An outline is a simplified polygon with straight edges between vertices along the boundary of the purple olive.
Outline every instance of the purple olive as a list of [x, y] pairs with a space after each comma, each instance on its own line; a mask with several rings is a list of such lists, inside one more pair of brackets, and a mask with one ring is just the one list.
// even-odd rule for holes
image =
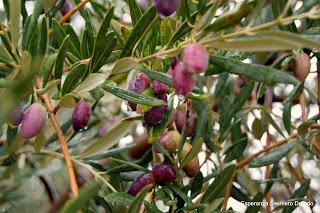
[[28, 139], [29, 139], [35, 136], [39, 133], [40, 133], [44, 126], [46, 122], [47, 118], [47, 113], [45, 108], [41, 105], [37, 103], [34, 103], [24, 112], [22, 121], [21, 122], [21, 134], [23, 138]]
[[159, 124], [160, 124], [164, 117], [165, 113], [167, 109], [166, 106], [156, 106], [158, 107], [154, 107], [148, 111], [144, 113], [144, 120], [143, 125], [147, 127], [150, 126], [155, 126]]
[[[178, 131], [181, 133], [186, 122], [186, 111], [183, 109], [178, 109], [175, 114], [175, 123]], [[189, 117], [189, 121], [188, 136], [192, 136], [193, 133], [195, 128], [195, 120], [193, 115], [191, 114]]]
[[149, 5], [148, 0], [138, 0], [138, 3], [143, 10], [146, 11], [148, 9]]
[[157, 80], [153, 80], [151, 83], [151, 87], [154, 93], [155, 94], [159, 94], [166, 93], [168, 89], [168, 85], [165, 84]]
[[71, 3], [65, 2], [61, 10], [62, 17], [63, 16], [65, 16], [72, 8], [70, 4]]
[[88, 102], [87, 102], [83, 100], [78, 102], [73, 112], [72, 117], [72, 125], [74, 130], [77, 131], [78, 131], [86, 127], [89, 121], [91, 113], [91, 108]]
[[209, 59], [209, 55], [207, 51], [203, 45], [198, 43], [194, 43], [186, 46], [183, 52], [184, 56], [183, 57], [183, 62], [188, 70], [197, 73], [201, 73], [208, 69], [208, 65]]
[[[137, 76], [130, 81], [128, 86], [128, 90], [132, 92], [139, 93], [139, 94], [143, 92], [150, 86], [150, 79], [143, 73], [139, 73]], [[130, 108], [134, 111], [136, 111], [137, 104], [131, 103], [129, 103]]]
[[101, 126], [98, 131], [99, 138], [100, 137], [102, 137], [106, 135], [109, 129], [113, 124], [119, 120], [119, 117], [118, 116], [114, 116], [114, 117], [109, 118], [111, 119], [106, 119]]
[[165, 149], [171, 153], [174, 153], [177, 149], [179, 145], [180, 140], [180, 136], [179, 132], [175, 131], [170, 131], [163, 133], [160, 137], [160, 143]]
[[128, 194], [130, 194], [134, 196], [138, 194], [145, 186], [150, 185], [154, 186], [155, 181], [154, 177], [152, 173], [147, 173], [140, 175], [132, 184], [128, 191]]
[[22, 121], [24, 112], [23, 111], [23, 105], [20, 103], [15, 110], [15, 111], [10, 120], [10, 123], [15, 126], [18, 126], [21, 122]]
[[153, 166], [152, 170], [153, 176], [154, 174], [154, 179], [159, 183], [165, 183], [175, 181], [176, 177], [176, 171], [174, 167], [171, 163], [165, 162]]
[[173, 14], [175, 12], [180, 8], [181, 0], [153, 0], [154, 5], [158, 12], [164, 16], [169, 16]]
[[[147, 127], [149, 126], [153, 126], [157, 125], [161, 123], [167, 110], [167, 106], [155, 106], [157, 107], [153, 107], [148, 111], [144, 113], [144, 118], [143, 125]], [[156, 97], [166, 102], [167, 102], [167, 96], [164, 92], [164, 94], [160, 94], [156, 95]]]
[[173, 83], [177, 93], [184, 96], [191, 92], [195, 84], [195, 78], [193, 73], [188, 72], [188, 71], [184, 65], [180, 62], [178, 63], [177, 63], [172, 73], [172, 77]]

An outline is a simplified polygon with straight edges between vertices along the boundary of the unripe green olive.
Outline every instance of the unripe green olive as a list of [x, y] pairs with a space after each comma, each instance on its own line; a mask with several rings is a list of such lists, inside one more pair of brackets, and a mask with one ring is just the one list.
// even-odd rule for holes
[[165, 149], [171, 153], [177, 152], [176, 151], [179, 145], [180, 139], [181, 136], [180, 136], [179, 132], [175, 131], [169, 131], [164, 133], [163, 133], [160, 138], [160, 143]]
[[[188, 175], [187, 176], [191, 178], [196, 176], [200, 170], [200, 165], [198, 156], [196, 156], [186, 164], [183, 168], [184, 172]], [[188, 143], [185, 143], [181, 151], [179, 156], [179, 160], [182, 161], [186, 158], [188, 154], [191, 150], [192, 149], [192, 145]]]

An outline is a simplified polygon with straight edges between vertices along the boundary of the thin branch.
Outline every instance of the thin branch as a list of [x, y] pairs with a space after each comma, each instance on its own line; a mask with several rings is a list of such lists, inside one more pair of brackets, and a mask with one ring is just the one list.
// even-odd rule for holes
[[[57, 132], [58, 140], [61, 146], [63, 155], [65, 160], [70, 183], [70, 186], [73, 197], [77, 197], [79, 193], [78, 191], [78, 187], [74, 170], [71, 160], [71, 158], [67, 145], [64, 135], [57, 121], [54, 113], [53, 112], [53, 108], [51, 104], [51, 100], [48, 94], [49, 93], [46, 93], [40, 96], [40, 97], [44, 103], [50, 119], [53, 126], [56, 132]], [[42, 88], [42, 84], [40, 80], [36, 78], [36, 84], [38, 89]]]
[[308, 115], [306, 107], [306, 99], [304, 93], [302, 92], [299, 97], [299, 102], [301, 107], [302, 115], [302, 121], [304, 122], [308, 119]]
[[[64, 23], [71, 18], [71, 16], [83, 7], [86, 6], [84, 5], [91, 1], [92, 0], [84, 0], [82, 1], [78, 4], [65, 15], [59, 20], [59, 23], [62, 24]], [[51, 35], [52, 34], [54, 30], [52, 29], [49, 30], [49, 35]]]
[[297, 135], [295, 134], [291, 136], [278, 142], [271, 145], [254, 154], [249, 156], [242, 160], [237, 163], [237, 169], [241, 169], [242, 168], [246, 165], [248, 164], [254, 159], [260, 155], [273, 149], [274, 148], [278, 147], [286, 143], [290, 140], [297, 137]]
[[[264, 103], [269, 109], [271, 111], [272, 111], [272, 107], [273, 93], [273, 89], [271, 85], [267, 90], [265, 94]], [[267, 128], [266, 147], [269, 147], [271, 144], [271, 136], [269, 128], [270, 128], [270, 126], [269, 124]], [[266, 168], [265, 175], [265, 179], [268, 179], [270, 175], [271, 170], [269, 164]], [[269, 190], [268, 193], [266, 195], [266, 199], [267, 203], [270, 203], [271, 201], [271, 195]], [[266, 211], [269, 213], [271, 212], [271, 208], [270, 205], [267, 205], [266, 207]]]
[[227, 186], [226, 193], [223, 203], [223, 209], [226, 209], [227, 208], [227, 204], [230, 197], [232, 191], [233, 183], [235, 176], [235, 174], [234, 174], [229, 181], [228, 185]]

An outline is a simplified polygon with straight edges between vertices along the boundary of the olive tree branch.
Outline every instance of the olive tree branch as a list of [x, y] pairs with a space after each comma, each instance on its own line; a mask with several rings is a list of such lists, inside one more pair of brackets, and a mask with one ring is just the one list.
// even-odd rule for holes
[[[73, 8], [65, 15], [59, 20], [59, 23], [62, 24], [66, 22], [67, 20], [71, 18], [71, 16], [83, 7], [84, 7], [86, 3], [90, 2], [92, 0], [84, 0], [82, 1]], [[49, 30], [49, 35], [51, 35], [52, 34], [54, 30], [52, 29]]]
[[248, 164], [254, 159], [260, 155], [269, 151], [284, 144], [297, 137], [297, 134], [294, 134], [289, 137], [275, 143], [270, 145], [271, 146], [266, 147], [263, 149], [249, 156], [242, 160], [237, 163], [237, 169], [241, 169], [242, 168]]
[[[61, 146], [63, 155], [65, 160], [70, 183], [70, 186], [73, 197], [77, 197], [79, 193], [78, 190], [78, 186], [73, 166], [71, 161], [71, 157], [68, 148], [64, 135], [56, 119], [51, 102], [51, 100], [48, 94], [49, 93], [46, 93], [40, 96], [40, 97], [44, 103], [45, 107], [47, 111], [52, 124], [56, 132], [57, 132], [58, 140]], [[42, 88], [42, 84], [40, 80], [36, 78], [36, 85], [38, 89]]]

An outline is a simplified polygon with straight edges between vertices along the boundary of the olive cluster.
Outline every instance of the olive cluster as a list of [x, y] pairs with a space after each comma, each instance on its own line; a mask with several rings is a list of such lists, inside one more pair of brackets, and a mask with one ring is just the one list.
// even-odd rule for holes
[[[132, 184], [128, 192], [130, 194], [135, 195], [143, 188], [147, 186], [152, 187], [157, 183], [160, 184], [175, 181], [177, 172], [176, 169], [187, 156], [193, 147], [190, 143], [185, 142], [180, 153], [178, 150], [181, 140], [181, 133], [186, 122], [189, 124], [188, 129], [187, 136], [192, 137], [195, 127], [195, 117], [192, 111], [192, 101], [186, 101], [186, 103], [182, 103], [174, 112], [165, 132], [160, 136], [159, 141], [163, 148], [167, 150], [171, 154], [178, 157], [179, 164], [175, 166], [171, 162], [165, 161], [161, 163], [153, 165], [151, 172], [140, 175]], [[190, 93], [195, 85], [196, 75], [205, 71], [208, 67], [209, 56], [207, 51], [204, 46], [198, 43], [193, 43], [186, 46], [183, 52], [183, 57], [181, 62], [176, 58], [173, 59], [169, 73], [171, 73], [176, 94], [185, 96]], [[136, 93], [150, 95], [167, 102], [167, 94], [169, 90], [169, 86], [156, 80], [151, 81], [145, 73], [138, 73], [129, 83], [128, 90]], [[148, 108], [132, 103], [127, 103], [132, 110], [144, 113], [144, 118], [143, 122], [144, 126], [149, 127], [155, 126], [161, 123], [167, 110], [167, 106], [159, 106]], [[146, 136], [136, 137], [135, 145], [130, 151], [130, 155], [134, 158], [140, 158], [146, 151], [152, 147]], [[182, 169], [188, 177], [192, 178], [196, 176], [200, 169], [199, 158], [196, 156], [185, 164]], [[155, 146], [154, 151], [159, 152]], [[173, 126], [175, 123], [175, 129]]]

